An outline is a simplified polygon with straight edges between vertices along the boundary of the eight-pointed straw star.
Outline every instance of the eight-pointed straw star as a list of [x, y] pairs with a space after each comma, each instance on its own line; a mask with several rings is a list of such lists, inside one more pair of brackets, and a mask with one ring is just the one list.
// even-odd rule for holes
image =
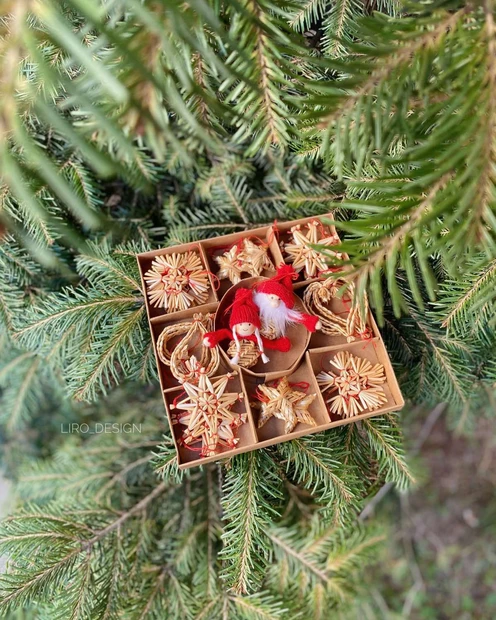
[[317, 396], [314, 394], [308, 395], [301, 391], [293, 389], [288, 381], [287, 377], [283, 377], [276, 386], [271, 386], [264, 384], [258, 387], [263, 396], [260, 415], [258, 423], [258, 428], [262, 427], [272, 416], [285, 421], [285, 434], [292, 432], [298, 422], [316, 427], [316, 423], [307, 409]]
[[[320, 238], [319, 230], [322, 224], [316, 220], [310, 222], [306, 225], [308, 229], [307, 233], [302, 232], [300, 224], [290, 229], [294, 242], [285, 244], [284, 249], [289, 258], [289, 261], [297, 272], [305, 270], [305, 277], [309, 278], [317, 276], [319, 271], [325, 271], [328, 267], [326, 255], [309, 246], [317, 244], [324, 246], [330, 246], [339, 243], [339, 238], [336, 234], [326, 237], [324, 236]], [[341, 253], [330, 252], [338, 258], [342, 257]]]
[[173, 414], [172, 421], [187, 426], [182, 436], [181, 441], [185, 446], [202, 441], [201, 456], [209, 456], [217, 453], [219, 446], [225, 446], [233, 449], [240, 439], [234, 436], [234, 431], [246, 421], [246, 414], [235, 413], [230, 410], [234, 403], [243, 398], [243, 393], [225, 393], [229, 380], [235, 373], [230, 373], [218, 379], [211, 381], [206, 374], [205, 369], [201, 368], [200, 372], [198, 386], [184, 381], [182, 386], [187, 395], [183, 400], [173, 404], [170, 409], [181, 409], [181, 413]]

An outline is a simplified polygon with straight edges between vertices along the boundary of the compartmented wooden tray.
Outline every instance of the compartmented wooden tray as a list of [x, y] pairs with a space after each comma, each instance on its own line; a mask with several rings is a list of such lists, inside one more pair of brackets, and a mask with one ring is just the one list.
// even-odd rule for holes
[[[220, 355], [220, 365], [214, 376], [218, 377], [235, 372], [229, 383], [229, 391], [242, 393], [243, 397], [231, 409], [238, 414], [246, 414], [246, 422], [237, 429], [238, 443], [235, 448], [220, 448], [217, 454], [201, 457], [197, 448], [182, 445], [180, 439], [183, 427], [172, 423], [174, 402], [182, 391], [181, 386], [171, 373], [169, 367], [161, 361], [157, 352], [157, 341], [164, 327], [192, 319], [195, 314], [215, 314], [219, 308], [225, 308], [237, 287], [251, 285], [262, 278], [274, 275], [273, 270], [265, 270], [258, 279], [248, 276], [233, 288], [229, 280], [217, 280], [218, 266], [213, 257], [248, 237], [266, 245], [275, 267], [284, 262], [283, 244], [293, 226], [320, 220], [331, 234], [336, 234], [335, 228], [325, 223], [332, 215], [307, 218], [139, 254], [137, 256], [162, 393], [178, 456], [179, 469], [188, 468], [285, 441], [402, 408], [404, 403], [387, 351], [373, 316], [368, 312], [367, 322], [369, 329], [367, 338], [349, 343], [343, 335], [327, 335], [320, 331], [311, 334], [297, 329], [287, 335], [293, 340], [291, 354], [271, 354], [271, 361], [266, 365], [258, 364], [251, 369], [233, 368], [223, 346]], [[383, 364], [386, 381], [383, 386], [387, 401], [378, 410], [366, 410], [351, 418], [343, 418], [329, 411], [316, 379], [319, 372], [329, 368], [331, 358], [339, 351], [347, 351], [376, 364]], [[151, 305], [146, 292], [145, 274], [157, 256], [193, 251], [198, 254], [208, 276], [209, 288], [205, 303], [181, 311], [167, 312]], [[298, 423], [291, 433], [285, 434], [282, 420], [272, 418], [258, 429], [259, 410], [252, 406], [257, 388], [260, 384], [286, 376], [292, 384], [308, 384], [307, 394], [317, 394], [309, 409], [316, 426]], [[297, 296], [297, 306], [304, 309], [303, 295], [308, 284], [320, 278], [305, 278], [301, 275], [292, 288]], [[333, 299], [332, 310], [335, 314], [346, 314], [348, 307], [341, 299]], [[191, 355], [199, 354], [203, 344], [199, 341], [192, 344]], [[181, 341], [179, 336], [169, 344], [172, 350]]]

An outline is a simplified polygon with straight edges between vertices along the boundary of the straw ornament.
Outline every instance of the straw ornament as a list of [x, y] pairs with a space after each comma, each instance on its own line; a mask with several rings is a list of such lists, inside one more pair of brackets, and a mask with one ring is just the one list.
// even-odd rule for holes
[[241, 279], [241, 270], [242, 264], [238, 257], [239, 252], [237, 246], [234, 246], [220, 256], [214, 258], [215, 262], [220, 266], [217, 275], [219, 279], [229, 279], [234, 284], [238, 283]]
[[268, 250], [267, 247], [255, 243], [249, 239], [245, 239], [243, 249], [241, 253], [241, 258], [246, 268], [245, 270], [252, 276], [259, 276], [265, 270], [271, 270], [275, 271], [274, 265], [268, 254]]
[[[304, 301], [310, 313], [320, 318], [322, 326], [320, 330], [327, 335], [340, 335], [345, 337], [349, 343], [358, 338], [370, 338], [371, 331], [366, 322], [365, 318], [368, 313], [368, 298], [364, 295], [363, 310], [355, 299], [356, 289], [354, 283], [339, 279], [326, 278], [322, 281], [317, 281], [309, 284], [304, 293]], [[351, 298], [351, 308], [345, 316], [336, 314], [329, 307], [333, 299], [340, 297], [345, 286], [346, 292]]]
[[[291, 228], [292, 242], [284, 244], [283, 249], [288, 256], [286, 261], [292, 264], [296, 272], [303, 271], [306, 278], [310, 278], [318, 276], [319, 272], [326, 271], [328, 256], [309, 246], [316, 244], [326, 246], [330, 246], [339, 243], [340, 239], [336, 233], [328, 235], [325, 233], [321, 222], [317, 220], [313, 220], [305, 225], [306, 231], [302, 229], [302, 225], [297, 225]], [[328, 252], [338, 258], [342, 258], [342, 254], [330, 251]]]
[[373, 366], [369, 361], [354, 355], [346, 351], [341, 351], [329, 362], [338, 371], [322, 371], [317, 376], [317, 380], [323, 394], [327, 392], [331, 394], [337, 392], [334, 396], [328, 397], [326, 401], [331, 412], [347, 418], [353, 417], [366, 410], [374, 411], [387, 402], [386, 396], [382, 386], [386, 380], [384, 373], [384, 366], [378, 363]]
[[237, 365], [245, 368], [249, 368], [255, 365], [258, 361], [261, 355], [260, 349], [256, 343], [246, 340], [240, 340], [239, 347], [239, 351], [236, 342], [232, 339], [227, 350], [227, 354], [230, 358], [234, 358], [237, 354], [238, 358]]
[[260, 331], [261, 335], [269, 340], [275, 340], [277, 337], [277, 333], [274, 325], [273, 324], [269, 324], [267, 325], [262, 327]]
[[180, 440], [181, 444], [192, 449], [197, 450], [191, 445], [201, 442], [201, 447], [197, 449], [202, 457], [218, 454], [220, 447], [234, 448], [240, 440], [235, 435], [236, 429], [247, 421], [247, 414], [238, 414], [231, 411], [233, 405], [244, 398], [243, 393], [226, 392], [228, 381], [237, 373], [231, 373], [215, 380], [210, 380], [204, 369], [200, 369], [198, 386], [187, 382], [182, 384], [185, 394], [184, 398], [174, 401], [170, 408], [174, 411], [172, 415], [172, 423], [186, 426]]
[[267, 421], [273, 417], [283, 420], [285, 424], [284, 432], [287, 434], [292, 432], [298, 423], [301, 423], [316, 427], [316, 423], [308, 410], [309, 407], [316, 397], [315, 394], [308, 395], [302, 391], [294, 389], [290, 384], [287, 377], [283, 377], [274, 387], [266, 384], [258, 386], [259, 394], [259, 399], [261, 400], [260, 415], [257, 428], [261, 428]]
[[205, 303], [208, 298], [208, 274], [202, 264], [200, 257], [196, 252], [191, 251], [183, 253], [174, 253], [155, 257], [150, 268], [145, 274], [144, 278], [147, 286], [147, 292], [151, 305], [155, 307], [160, 307], [169, 312], [181, 311], [193, 306]]
[[220, 269], [217, 275], [219, 279], [228, 279], [234, 284], [238, 283], [242, 278], [242, 273], [247, 273], [252, 276], [258, 276], [265, 270], [276, 270], [268, 254], [267, 246], [258, 244], [248, 239], [243, 239], [242, 243], [235, 245], [221, 255], [214, 258]]
[[[199, 313], [193, 315], [193, 319], [179, 323], [165, 326], [157, 341], [157, 354], [164, 365], [170, 366], [171, 373], [177, 380], [194, 382], [198, 382], [197, 368], [191, 361], [190, 350], [196, 347], [201, 351], [201, 356], [197, 363], [200, 367], [204, 368], [208, 376], [214, 375], [218, 368], [220, 361], [220, 356], [218, 348], [211, 349], [201, 346], [205, 334], [213, 328], [214, 314], [203, 315]], [[170, 352], [166, 346], [174, 337], [183, 336], [179, 343]]]

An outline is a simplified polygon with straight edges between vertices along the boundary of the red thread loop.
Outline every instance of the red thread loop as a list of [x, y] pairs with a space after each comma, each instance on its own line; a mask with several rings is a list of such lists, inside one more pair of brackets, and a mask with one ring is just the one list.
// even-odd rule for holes
[[268, 237], [267, 244], [269, 245], [273, 242], [274, 238], [279, 239], [279, 230], [277, 224], [277, 219], [275, 219], [270, 229]]
[[327, 274], [338, 272], [341, 270], [341, 267], [337, 266], [333, 267], [328, 267], [327, 269], [318, 271], [318, 276], [324, 276]]
[[211, 277], [212, 281], [213, 291], [218, 291], [220, 287], [220, 281], [217, 275], [212, 272], [211, 271], [206, 269], [200, 272], [202, 275], [205, 274], [209, 275]]
[[183, 390], [174, 398], [173, 403], [173, 407], [176, 408], [178, 403], [179, 399], [186, 395], [186, 394], [185, 390]]
[[262, 393], [259, 387], [257, 387], [255, 394], [255, 396], [258, 400], [262, 402], [267, 403], [269, 402], [269, 397]]
[[300, 381], [301, 382], [289, 383], [289, 386], [295, 388], [305, 391], [310, 387], [310, 384], [308, 382]]

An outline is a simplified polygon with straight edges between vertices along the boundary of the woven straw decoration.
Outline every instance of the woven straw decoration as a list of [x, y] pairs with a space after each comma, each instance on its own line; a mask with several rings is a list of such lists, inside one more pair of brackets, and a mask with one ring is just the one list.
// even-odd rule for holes
[[337, 391], [336, 395], [328, 397], [326, 402], [329, 406], [330, 411], [346, 418], [354, 417], [367, 409], [371, 411], [375, 410], [388, 401], [382, 386], [386, 379], [384, 372], [384, 366], [378, 363], [373, 366], [369, 361], [354, 355], [347, 351], [340, 351], [330, 362], [338, 371], [322, 371], [317, 376], [317, 381], [321, 388], [322, 393], [328, 392], [333, 393]]
[[242, 273], [247, 273], [252, 276], [258, 276], [265, 270], [276, 270], [269, 256], [267, 247], [253, 242], [249, 239], [244, 239], [241, 246], [235, 245], [221, 255], [214, 258], [220, 269], [217, 274], [219, 279], [229, 279], [234, 285], [242, 280]]
[[271, 324], [270, 324], [260, 330], [261, 335], [269, 340], [273, 340], [276, 339], [276, 331], [273, 325]]
[[[230, 373], [223, 377], [213, 380], [208, 379], [204, 368], [200, 368], [198, 386], [184, 381], [182, 385], [186, 396], [170, 406], [171, 410], [176, 409], [180, 412], [172, 414], [172, 423], [186, 426], [179, 443], [199, 452], [202, 457], [210, 456], [218, 453], [220, 447], [234, 448], [240, 440], [235, 435], [236, 429], [247, 421], [247, 413], [239, 414], [231, 411], [232, 406], [238, 401], [244, 398], [244, 393], [232, 393], [226, 392], [228, 381], [237, 373]], [[191, 444], [201, 442], [201, 448], [194, 448]]]
[[261, 401], [258, 428], [262, 427], [273, 417], [284, 421], [284, 431], [287, 435], [292, 432], [299, 422], [311, 426], [317, 425], [310, 412], [309, 407], [316, 398], [316, 394], [307, 394], [302, 391], [294, 389], [285, 376], [281, 379], [276, 381], [275, 385], [265, 384], [258, 386], [258, 397]]
[[183, 253], [174, 253], [155, 257], [150, 268], [145, 274], [144, 278], [147, 286], [147, 292], [151, 305], [155, 307], [161, 307], [167, 312], [183, 311], [191, 306], [204, 304], [208, 298], [208, 274], [202, 264], [199, 254], [192, 251]]
[[[190, 366], [191, 357], [189, 353], [190, 348], [201, 344], [205, 334], [213, 329], [213, 321], [214, 315], [210, 314], [204, 315], [199, 313], [194, 315], [192, 320], [166, 326], [159, 336], [157, 343], [157, 353], [161, 361], [170, 368], [173, 376], [180, 381], [189, 381], [196, 382], [198, 379], [195, 367]], [[205, 369], [208, 376], [214, 375], [220, 363], [219, 351], [217, 347], [211, 348], [201, 346], [201, 358], [198, 361], [199, 366]], [[180, 342], [173, 349], [171, 354], [167, 348], [167, 344], [172, 338], [184, 334]]]
[[[310, 313], [318, 317], [322, 324], [322, 332], [328, 335], [343, 335], [349, 343], [357, 338], [367, 338], [371, 333], [364, 318], [368, 315], [368, 300], [365, 295], [363, 313], [355, 298], [356, 289], [354, 283], [339, 279], [326, 278], [325, 280], [311, 283], [304, 292], [304, 300]], [[351, 297], [351, 307], [346, 316], [339, 316], [332, 312], [328, 306], [331, 300], [339, 297], [338, 293], [343, 286], [347, 286], [346, 291]]]
[[258, 347], [254, 342], [245, 340], [240, 340], [240, 349], [238, 353], [236, 343], [233, 339], [229, 345], [227, 352], [228, 356], [231, 358], [238, 354], [239, 358], [238, 365], [245, 368], [249, 368], [255, 365], [260, 357], [261, 353]]
[[[305, 278], [312, 278], [318, 276], [320, 272], [326, 271], [328, 268], [327, 262], [328, 258], [327, 254], [321, 253], [310, 246], [316, 244], [324, 246], [331, 246], [337, 244], [340, 240], [337, 234], [333, 234], [326, 236], [321, 222], [317, 220], [313, 220], [304, 226], [308, 229], [303, 233], [301, 225], [297, 225], [291, 228], [292, 241], [283, 245], [283, 250], [288, 256], [286, 261], [292, 264], [296, 272], [304, 271]], [[328, 254], [335, 255], [338, 259], [342, 258], [342, 254], [327, 249]]]

